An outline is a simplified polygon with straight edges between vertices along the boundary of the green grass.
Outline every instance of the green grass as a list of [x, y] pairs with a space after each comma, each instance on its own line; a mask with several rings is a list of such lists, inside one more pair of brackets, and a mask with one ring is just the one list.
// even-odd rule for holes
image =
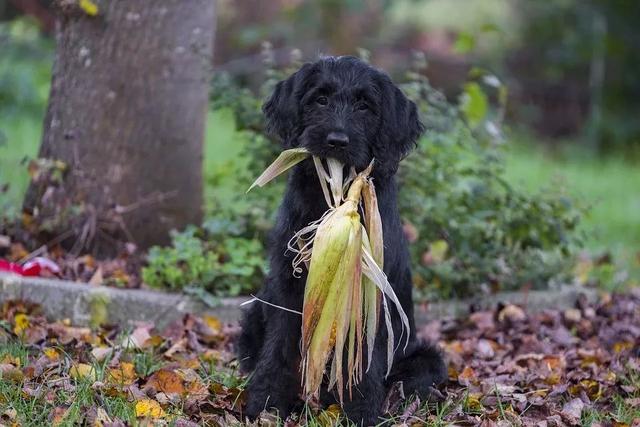
[[36, 156], [40, 142], [42, 130], [42, 119], [35, 116], [13, 117], [0, 117], [0, 131], [4, 135], [0, 144], [0, 189], [6, 184], [10, 184], [4, 193], [0, 190], [0, 208], [2, 212], [11, 214], [16, 213], [23, 195], [26, 190], [29, 178], [24, 158]]
[[553, 152], [538, 148], [534, 149], [530, 146], [516, 145], [509, 148], [507, 153], [506, 178], [511, 182], [533, 191], [549, 189], [562, 189], [582, 203], [588, 206], [589, 210], [583, 219], [582, 228], [586, 235], [585, 244], [586, 249], [595, 252], [610, 250], [617, 254], [633, 255], [640, 250], [640, 169], [630, 161], [620, 156], [597, 158], [573, 149], [557, 150]]

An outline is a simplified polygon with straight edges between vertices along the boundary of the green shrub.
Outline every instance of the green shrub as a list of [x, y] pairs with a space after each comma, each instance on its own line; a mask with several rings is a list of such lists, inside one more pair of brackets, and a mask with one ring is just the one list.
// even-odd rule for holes
[[413, 241], [410, 247], [414, 262], [414, 273], [419, 289], [445, 297], [466, 296], [480, 291], [515, 289], [527, 285], [542, 288], [549, 280], [566, 271], [571, 250], [577, 242], [574, 233], [579, 216], [578, 210], [567, 197], [550, 192], [529, 195], [516, 189], [502, 178], [501, 160], [499, 154], [488, 148], [481, 148], [464, 127], [443, 134], [429, 135], [421, 140], [415, 153], [408, 157], [400, 171], [401, 191], [399, 200], [402, 217], [411, 231]]
[[[182, 290], [195, 293], [206, 301], [208, 296], [232, 296], [249, 293], [260, 284], [255, 282], [264, 274], [264, 262], [261, 253], [262, 246], [259, 240], [234, 237], [233, 235], [219, 235], [207, 223], [203, 229], [189, 227], [184, 232], [172, 232], [172, 245], [168, 247], [153, 247], [147, 256], [148, 265], [142, 269], [142, 277], [145, 283], [152, 287]], [[193, 288], [206, 291], [205, 295]]]
[[[528, 194], [515, 188], [503, 179], [502, 147], [504, 143], [500, 127], [507, 92], [496, 77], [475, 69], [458, 103], [452, 103], [431, 87], [421, 72], [425, 59], [417, 56], [414, 70], [410, 71], [403, 89], [419, 106], [422, 118], [429, 130], [413, 154], [404, 161], [399, 172], [401, 214], [411, 241], [410, 249], [414, 267], [414, 280], [422, 296], [460, 297], [497, 290], [514, 289], [524, 286], [542, 287], [554, 280], [560, 280], [571, 264], [571, 251], [579, 242], [574, 231], [579, 219], [579, 211], [568, 198], [551, 190], [537, 194]], [[233, 266], [251, 265], [242, 274], [227, 278], [217, 257], [218, 249], [209, 254], [204, 247], [215, 244], [194, 234], [180, 235], [189, 241], [190, 251], [177, 249], [185, 242], [176, 241], [173, 248], [152, 250], [144, 281], [153, 265], [156, 272], [166, 268], [170, 272], [152, 276], [155, 283], [185, 286], [202, 281], [214, 295], [228, 292], [230, 282], [245, 280], [233, 293], [254, 289], [262, 282], [265, 240], [283, 191], [283, 179], [249, 195], [244, 191], [252, 181], [280, 151], [279, 145], [261, 135], [264, 124], [260, 109], [261, 101], [282, 73], [267, 67], [265, 82], [258, 96], [223, 75], [214, 78], [213, 107], [231, 109], [244, 142], [241, 154], [207, 177], [210, 224], [216, 224], [214, 234], [220, 238], [246, 242], [244, 255], [236, 259], [232, 256], [226, 259]], [[196, 268], [199, 274], [184, 273]]]

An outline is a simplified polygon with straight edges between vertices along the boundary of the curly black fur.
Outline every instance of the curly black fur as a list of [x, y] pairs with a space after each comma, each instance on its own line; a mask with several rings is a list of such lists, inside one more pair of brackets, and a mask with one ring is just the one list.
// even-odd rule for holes
[[[416, 339], [413, 314], [410, 260], [397, 206], [397, 188], [394, 176], [400, 161], [413, 147], [424, 129], [418, 118], [416, 107], [392, 82], [386, 74], [353, 57], [328, 57], [305, 65], [286, 80], [278, 83], [273, 94], [263, 107], [269, 132], [279, 137], [287, 148], [303, 146], [320, 157], [333, 157], [361, 171], [375, 158], [373, 175], [382, 219], [385, 245], [384, 270], [410, 320], [410, 343], [406, 350], [397, 350], [391, 375], [386, 379], [386, 332], [383, 326], [379, 330], [371, 366], [364, 378], [344, 404], [345, 413], [354, 422], [365, 425], [376, 424], [388, 389], [395, 381], [403, 381], [405, 393], [417, 393], [425, 398], [431, 386], [445, 380], [445, 367], [439, 351]], [[264, 409], [276, 408], [283, 418], [300, 405], [300, 350], [301, 320], [299, 315], [256, 302], [245, 314], [239, 348], [241, 367], [245, 372], [253, 372], [248, 385], [248, 399], [244, 414], [253, 418]], [[311, 159], [307, 160], [294, 168], [289, 177], [287, 188], [271, 237], [270, 252], [270, 273], [258, 297], [273, 304], [301, 311], [306, 277], [294, 278], [291, 264], [292, 255], [287, 253], [286, 244], [295, 232], [321, 216], [327, 208]], [[400, 318], [392, 309], [396, 341], [400, 336]], [[334, 392], [321, 392], [323, 403], [335, 401]]]

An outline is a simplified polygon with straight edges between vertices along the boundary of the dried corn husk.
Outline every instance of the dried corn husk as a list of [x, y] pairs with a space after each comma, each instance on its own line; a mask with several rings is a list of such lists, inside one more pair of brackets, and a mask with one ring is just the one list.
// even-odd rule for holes
[[[402, 335], [398, 340], [398, 346], [403, 336], [408, 343], [409, 321], [382, 269], [384, 258], [382, 226], [375, 190], [370, 174], [372, 165], [357, 176], [352, 168], [347, 179], [343, 179], [343, 165], [335, 159], [326, 159], [328, 171], [315, 155], [313, 159], [329, 210], [318, 220], [313, 222], [295, 234], [287, 246], [296, 254], [294, 261], [294, 274], [301, 274], [303, 264], [308, 270], [302, 316], [302, 373], [304, 394], [308, 396], [317, 395], [329, 365], [329, 389], [336, 387], [342, 403], [345, 381], [348, 390], [361, 381], [364, 370], [363, 363], [366, 348], [366, 370], [370, 365], [382, 310], [387, 331], [387, 375], [390, 370], [396, 348], [392, 325], [389, 301], [396, 307], [402, 323]], [[264, 184], [309, 155], [305, 150], [296, 149], [283, 152], [252, 186]], [[359, 208], [362, 201], [364, 218], [360, 217]], [[347, 367], [343, 366], [345, 348]]]
[[256, 186], [262, 187], [275, 178], [289, 169], [307, 158], [311, 155], [305, 148], [294, 148], [282, 152], [278, 157], [254, 182], [247, 191], [248, 192]]

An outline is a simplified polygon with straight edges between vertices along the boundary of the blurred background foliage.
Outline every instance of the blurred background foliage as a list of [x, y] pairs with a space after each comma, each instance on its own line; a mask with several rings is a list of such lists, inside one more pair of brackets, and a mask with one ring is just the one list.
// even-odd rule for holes
[[[317, 54], [355, 54], [388, 71], [418, 103], [429, 131], [399, 173], [405, 189], [400, 204], [415, 266], [415, 281], [424, 296], [456, 297], [497, 290], [547, 286], [571, 280], [602, 282], [611, 288], [629, 282], [637, 270], [640, 245], [640, 174], [639, 73], [640, 3], [621, 0], [552, 0], [538, 3], [529, 0], [271, 0], [219, 0], [211, 102], [205, 146], [205, 197], [208, 220], [174, 236], [174, 246], [150, 250], [143, 278], [149, 286], [190, 291], [205, 299], [254, 291], [264, 275], [264, 242], [282, 191], [283, 182], [245, 195], [247, 185], [279, 151], [278, 145], [263, 136], [260, 105], [277, 80]], [[48, 1], [19, 2], [0, 0], [0, 206], [6, 214], [18, 214], [28, 175], [23, 159], [35, 156], [39, 144], [53, 56], [53, 20]], [[587, 262], [579, 248], [592, 255], [613, 254]]]

